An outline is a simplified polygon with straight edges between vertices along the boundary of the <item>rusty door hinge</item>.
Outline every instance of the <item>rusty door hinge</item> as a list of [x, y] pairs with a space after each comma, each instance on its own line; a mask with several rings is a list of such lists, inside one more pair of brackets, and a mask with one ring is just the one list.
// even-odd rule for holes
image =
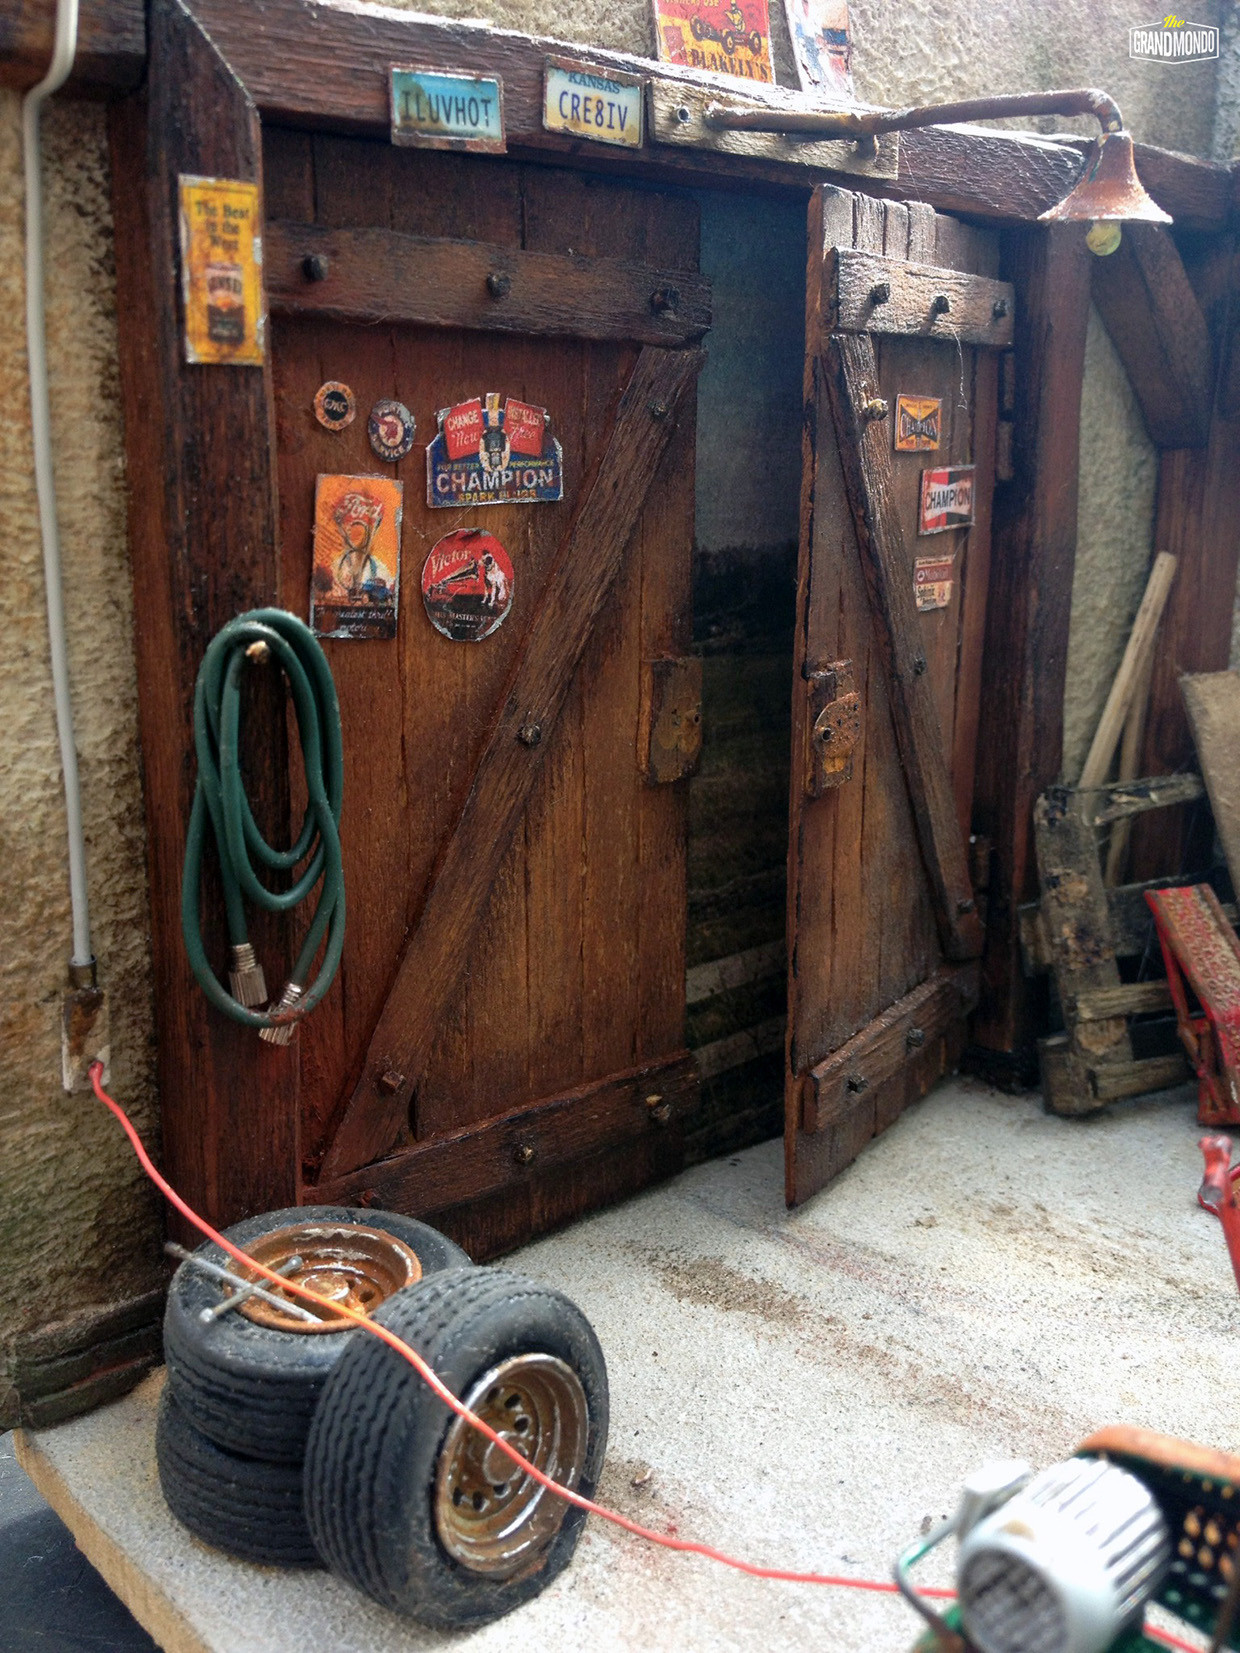
[[690, 657], [649, 661], [644, 676], [638, 750], [641, 769], [649, 784], [673, 783], [695, 772], [702, 748], [702, 660]]
[[860, 697], [854, 687], [851, 660], [842, 660], [805, 672], [808, 681], [809, 713], [806, 723], [808, 733], [805, 778], [807, 795], [814, 798], [849, 781], [853, 773], [853, 754], [862, 734], [862, 713]]

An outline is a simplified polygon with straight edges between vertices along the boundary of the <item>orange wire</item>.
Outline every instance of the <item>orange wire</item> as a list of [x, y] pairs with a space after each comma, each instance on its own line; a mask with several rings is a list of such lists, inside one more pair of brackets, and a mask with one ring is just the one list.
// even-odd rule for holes
[[[189, 1206], [155, 1167], [124, 1110], [102, 1087], [102, 1063], [94, 1062], [88, 1071], [95, 1094], [117, 1119], [133, 1147], [142, 1169], [164, 1196], [193, 1226], [235, 1259], [287, 1292], [354, 1322], [365, 1331], [385, 1342], [413, 1367], [436, 1395], [454, 1412], [504, 1452], [516, 1466], [556, 1496], [651, 1543], [678, 1552], [695, 1554], [755, 1577], [785, 1582], [842, 1587], [884, 1594], [898, 1593], [894, 1583], [765, 1567], [734, 1557], [705, 1544], [683, 1539], [644, 1526], [569, 1489], [545, 1474], [451, 1393], [425, 1360], [396, 1334], [352, 1307], [337, 1303], [259, 1263], [221, 1235]], [[1185, 1653], [1199, 1653], [1198, 1649], [1164, 1631], [1147, 1626], [1146, 1633]], [[918, 1592], [926, 1598], [954, 1600], [955, 1591], [930, 1587]]]

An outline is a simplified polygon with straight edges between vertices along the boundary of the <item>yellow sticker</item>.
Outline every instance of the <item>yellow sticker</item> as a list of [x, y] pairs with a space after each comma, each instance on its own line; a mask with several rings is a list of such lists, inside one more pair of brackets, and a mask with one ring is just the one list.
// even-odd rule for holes
[[258, 186], [244, 181], [182, 175], [179, 180], [180, 224], [186, 360], [190, 363], [260, 364], [264, 361], [266, 320], [261, 268], [262, 257]]

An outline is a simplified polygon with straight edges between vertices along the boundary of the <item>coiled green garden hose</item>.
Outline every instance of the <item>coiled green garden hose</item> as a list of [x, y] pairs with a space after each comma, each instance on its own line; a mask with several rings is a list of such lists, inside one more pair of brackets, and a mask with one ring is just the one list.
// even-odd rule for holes
[[[338, 826], [343, 794], [342, 738], [337, 696], [327, 659], [310, 629], [296, 615], [277, 609], [258, 609], [226, 623], [208, 646], [195, 684], [194, 717], [198, 778], [187, 836], [181, 899], [182, 928], [191, 967], [210, 1003], [234, 1020], [257, 1029], [268, 1042], [287, 1045], [296, 1026], [324, 997], [339, 966], [345, 930], [345, 893]], [[296, 714], [309, 802], [296, 841], [287, 851], [273, 848], [258, 829], [244, 789], [239, 756], [241, 677], [248, 662], [274, 659], [287, 678]], [[265, 982], [246, 931], [246, 901], [266, 911], [289, 912], [304, 902], [321, 879], [319, 898], [289, 980], [276, 1004], [257, 1010], [267, 996]], [[207, 959], [200, 926], [200, 887], [203, 850], [208, 821], [216, 842], [231, 950], [230, 992], [224, 989]], [[308, 857], [307, 865], [286, 891], [271, 891], [261, 882], [256, 868], [287, 873]], [[326, 935], [325, 953], [312, 984], [307, 985], [310, 968]]]

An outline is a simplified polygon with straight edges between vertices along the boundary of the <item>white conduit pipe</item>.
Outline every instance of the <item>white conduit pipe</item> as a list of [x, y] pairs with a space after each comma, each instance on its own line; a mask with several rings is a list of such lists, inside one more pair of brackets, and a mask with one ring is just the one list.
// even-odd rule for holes
[[34, 462], [43, 551], [51, 667], [65, 797], [73, 936], [72, 968], [87, 969], [93, 964], [80, 789], [67, 656], [59, 534], [54, 485], [45, 329], [43, 203], [40, 122], [42, 103], [62, 86], [71, 71], [76, 53], [79, 0], [57, 0], [53, 57], [44, 77], [23, 99], [23, 139], [25, 191], [27, 341]]

